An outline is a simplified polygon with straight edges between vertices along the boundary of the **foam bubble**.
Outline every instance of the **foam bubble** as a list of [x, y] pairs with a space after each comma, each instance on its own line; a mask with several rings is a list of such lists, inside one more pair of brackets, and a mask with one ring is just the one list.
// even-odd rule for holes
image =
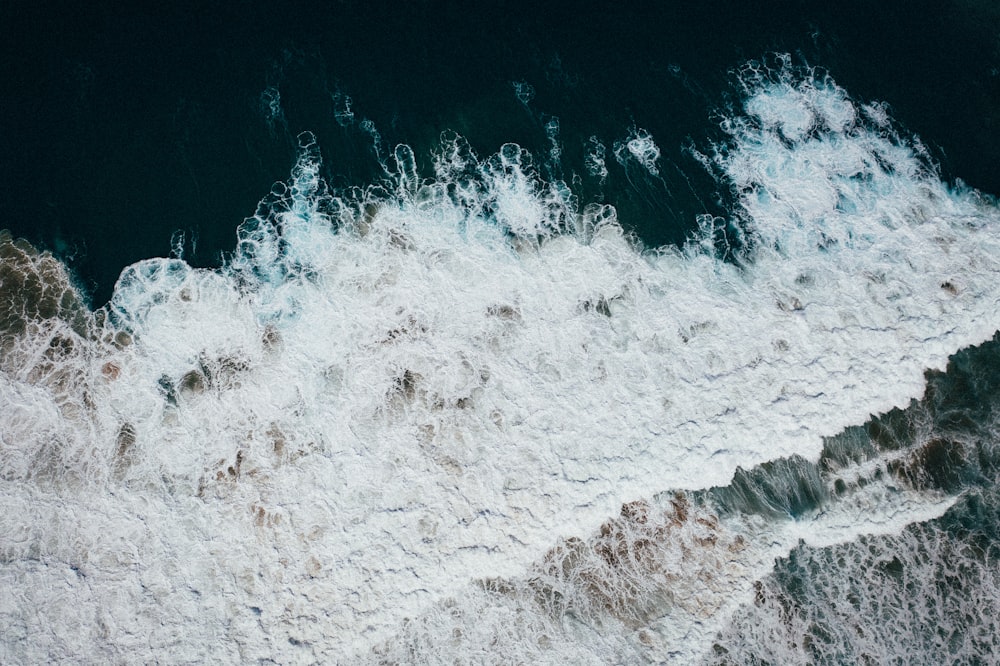
[[608, 171], [605, 158], [606, 154], [606, 146], [595, 136], [591, 136], [587, 143], [589, 150], [585, 158], [585, 167], [590, 175], [598, 179], [603, 187], [608, 175]]
[[261, 92], [259, 100], [259, 109], [268, 127], [272, 134], [276, 133], [279, 129], [287, 132], [287, 123], [281, 101], [280, 89], [276, 86], [269, 86]]
[[338, 125], [345, 128], [354, 124], [355, 120], [355, 114], [353, 110], [353, 101], [350, 96], [338, 90], [331, 94], [331, 100], [334, 106], [334, 116]]
[[628, 138], [623, 142], [615, 142], [614, 151], [617, 161], [623, 166], [627, 167], [630, 161], [634, 161], [653, 176], [659, 176], [659, 171], [657, 163], [661, 156], [661, 152], [649, 132], [641, 128], [633, 128]]
[[550, 144], [549, 156], [551, 167], [554, 173], [558, 173], [560, 169], [560, 165], [562, 154], [562, 147], [559, 140], [560, 125], [558, 117], [552, 117], [545, 122], [545, 132]]
[[975, 549], [928, 525], [912, 526], [898, 535], [863, 538], [856, 542], [825, 549], [802, 547], [796, 550], [794, 559], [781, 563], [778, 573], [758, 584], [755, 603], [746, 605], [716, 643], [714, 663], [744, 663], [748, 658], [789, 663], [868, 660], [887, 663], [908, 654], [925, 664], [945, 661], [978, 662], [997, 651], [998, 570]]
[[535, 93], [535, 88], [525, 81], [513, 81], [512, 84], [517, 99], [527, 108], [532, 100], [534, 99]]

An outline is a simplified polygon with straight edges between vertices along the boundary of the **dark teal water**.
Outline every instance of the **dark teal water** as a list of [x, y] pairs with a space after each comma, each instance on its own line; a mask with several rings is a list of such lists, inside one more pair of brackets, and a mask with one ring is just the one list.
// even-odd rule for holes
[[[573, 190], [583, 199], [615, 203], [625, 224], [650, 245], [682, 242], [700, 212], [725, 215], [727, 199], [687, 150], [704, 146], [718, 135], [716, 112], [739, 102], [731, 70], [775, 52], [790, 53], [798, 64], [822, 66], [856, 98], [887, 101], [896, 120], [923, 137], [948, 178], [958, 177], [987, 192], [1000, 192], [995, 135], [1000, 61], [996, 40], [1000, 14], [986, 2], [825, 3], [788, 0], [777, 2], [548, 3], [542, 7], [503, 1], [475, 7], [459, 2], [370, 3], [248, 2], [217, 9], [122, 7], [115, 3], [11, 2], [0, 9], [0, 46], [3, 50], [0, 150], [2, 226], [67, 259], [95, 306], [105, 302], [121, 268], [139, 259], [170, 253], [173, 232], [184, 231], [186, 259], [210, 267], [234, 247], [236, 227], [276, 180], [287, 178], [298, 132], [314, 131], [325, 159], [325, 176], [334, 187], [371, 184], [383, 175], [362, 120], [370, 120], [387, 151], [400, 142], [411, 144], [425, 165], [443, 130], [459, 132], [483, 157], [514, 141], [531, 150], [550, 178], [579, 179]], [[648, 130], [662, 151], [662, 183], [630, 178], [609, 153], [634, 127]], [[603, 184], [587, 178], [582, 163], [592, 135], [607, 146], [609, 175]], [[546, 124], [558, 118], [561, 161], [549, 164]], [[516, 97], [513, 82], [529, 84], [534, 94], [527, 106]], [[267, 103], [277, 100], [282, 113], [272, 117]], [[348, 97], [353, 120], [344, 116]]]
[[[816, 466], [799, 459], [777, 461], [738, 475], [732, 486], [710, 492], [718, 506], [763, 514], [792, 514], [801, 509], [821, 507], [832, 500], [818, 481], [821, 475], [849, 462], [889, 454], [890, 464], [873, 466], [873, 477], [858, 479], [858, 484], [885, 477], [900, 487], [914, 487], [956, 496], [957, 502], [939, 519], [908, 525], [900, 534], [866, 535], [851, 542], [821, 548], [801, 544], [776, 562], [775, 570], [757, 585], [755, 604], [746, 604], [717, 640], [710, 664], [767, 663], [992, 664], [1000, 646], [1000, 628], [997, 623], [1000, 542], [998, 414], [1000, 396], [1000, 335], [993, 340], [954, 355], [945, 372], [927, 373], [928, 386], [924, 397], [829, 440]], [[847, 492], [846, 486], [836, 485], [834, 493]]]

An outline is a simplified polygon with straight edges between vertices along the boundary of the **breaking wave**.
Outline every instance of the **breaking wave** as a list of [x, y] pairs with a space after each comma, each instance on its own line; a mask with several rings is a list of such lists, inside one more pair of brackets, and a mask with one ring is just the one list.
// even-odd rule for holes
[[[790, 67], [769, 72], [748, 67], [740, 76], [744, 104], [722, 122], [726, 138], [696, 155], [738, 203], [726, 220], [706, 216], [683, 247], [644, 248], [624, 231], [612, 206], [579, 201], [569, 185], [542, 178], [529, 153], [513, 143], [482, 159], [458, 136], [443, 136], [429, 175], [420, 172], [412, 149], [400, 145], [384, 163], [389, 179], [363, 190], [331, 191], [320, 176], [320, 146], [303, 134], [296, 167], [239, 229], [237, 249], [222, 270], [195, 269], [179, 258], [146, 260], [124, 270], [107, 307], [88, 311], [57, 260], [7, 236], [0, 238], [3, 344], [0, 350], [0, 564], [3, 661], [116, 660], [216, 661], [535, 662], [698, 661], [751, 652], [747, 639], [768, 659], [878, 653], [812, 649], [796, 635], [812, 632], [811, 646], [850, 640], [813, 618], [875, 613], [868, 602], [789, 606], [788, 579], [801, 570], [831, 572], [844, 562], [888, 561], [885, 587], [942, 558], [932, 537], [908, 546], [959, 501], [968, 483], [933, 483], [935, 462], [951, 460], [927, 430], [892, 448], [850, 428], [923, 395], [927, 369], [943, 370], [954, 352], [990, 339], [1000, 326], [1000, 213], [990, 198], [943, 183], [919, 143], [895, 131], [883, 107], [853, 100], [829, 78]], [[636, 128], [614, 157], [656, 178], [659, 150], [648, 132]], [[993, 564], [975, 573], [995, 587]]]

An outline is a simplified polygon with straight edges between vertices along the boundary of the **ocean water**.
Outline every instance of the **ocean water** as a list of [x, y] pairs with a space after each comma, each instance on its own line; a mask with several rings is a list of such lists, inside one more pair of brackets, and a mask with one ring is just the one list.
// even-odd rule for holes
[[[6, 112], [6, 228], [0, 238], [0, 662], [225, 663], [989, 663], [998, 648], [1000, 502], [996, 414], [1000, 368], [1000, 212], [989, 136], [997, 60], [991, 7], [959, 2], [931, 7], [826, 10], [802, 3], [698, 9], [566, 6], [529, 21], [512, 5], [470, 12], [450, 3], [413, 3], [405, 8], [248, 6], [201, 17], [90, 9], [44, 22], [49, 6], [9, 15], [12, 107]], [[965, 92], [944, 114], [926, 98]]]

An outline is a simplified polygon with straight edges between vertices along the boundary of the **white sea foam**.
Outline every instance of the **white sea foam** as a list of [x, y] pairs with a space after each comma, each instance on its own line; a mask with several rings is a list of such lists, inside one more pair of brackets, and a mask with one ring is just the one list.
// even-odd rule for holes
[[659, 170], [657, 163], [661, 156], [661, 152], [649, 132], [641, 128], [633, 128], [628, 138], [622, 142], [616, 142], [614, 146], [614, 153], [618, 163], [627, 168], [630, 162], [636, 162], [651, 175], [655, 177], [659, 176]]
[[[1000, 213], [975, 193], [949, 190], [907, 142], [887, 131], [829, 81], [793, 78], [757, 82], [742, 114], [729, 120], [730, 139], [704, 158], [740, 196], [736, 217], [750, 251], [736, 263], [722, 263], [707, 232], [682, 248], [643, 252], [627, 239], [607, 207], [578, 210], [571, 192], [539, 178], [526, 152], [511, 144], [481, 162], [457, 139], [442, 144], [433, 178], [417, 174], [411, 150], [396, 149], [391, 185], [354, 198], [329, 194], [319, 176], [318, 149], [307, 142], [287, 188], [277, 188], [258, 216], [244, 224], [234, 260], [222, 271], [195, 270], [179, 259], [151, 259], [126, 269], [93, 335], [72, 330], [61, 318], [41, 317], [17, 335], [0, 380], [3, 488], [0, 493], [1, 660], [334, 661], [400, 646], [432, 659], [435, 646], [393, 637], [422, 636], [406, 618], [481, 610], [479, 633], [456, 640], [469, 660], [487, 659], [491, 637], [525, 626], [544, 661], [586, 656], [587, 617], [524, 616], [516, 599], [479, 605], [469, 582], [498, 576], [524, 581], [561, 539], [586, 538], [625, 504], [669, 490], [728, 484], [735, 470], [784, 456], [818, 457], [822, 438], [922, 393], [924, 369], [943, 367], [949, 353], [989, 338], [999, 327]], [[680, 645], [730, 601], [722, 595], [717, 604], [673, 616], [671, 629], [628, 644], [654, 655], [694, 654]], [[738, 548], [703, 570], [708, 579], [734, 567], [749, 582], [767, 559]], [[658, 149], [638, 133], [625, 146], [654, 175]], [[913, 517], [938, 512], [942, 499], [929, 496]]]
[[592, 176], [599, 179], [600, 184], [603, 186], [609, 174], [606, 163], [606, 146], [595, 136], [591, 136], [588, 140], [587, 144], [589, 149], [585, 157], [585, 167], [588, 173]]
[[[937, 518], [955, 502], [938, 494], [900, 490], [887, 483], [875, 482], [856, 492], [848, 493], [842, 505], [833, 504], [790, 521], [771, 521], [755, 514], [720, 519], [680, 494], [626, 504], [618, 517], [607, 521], [586, 540], [571, 538], [558, 543], [516, 579], [486, 579], [439, 603], [405, 624], [398, 636], [376, 648], [377, 663], [402, 663], [432, 659], [464, 661], [489, 644], [489, 663], [557, 663], [570, 659], [584, 663], [701, 663], [712, 658], [712, 647], [721, 635], [724, 643], [738, 637], [747, 616], [754, 618], [753, 601], [776, 561], [804, 543], [814, 546], [849, 543], [861, 535], [896, 535], [912, 523]], [[871, 618], [851, 618], [868, 623]], [[758, 646], [766, 653], [770, 644]]]
[[909, 663], [928, 664], [989, 662], [997, 651], [1000, 576], [994, 559], [980, 548], [930, 526], [916, 524], [890, 536], [865, 537], [829, 548], [799, 547], [795, 560], [782, 566], [783, 581], [771, 575], [756, 586], [753, 602], [744, 605], [735, 615], [732, 625], [717, 638], [714, 663], [743, 663], [754, 661], [789, 663], [859, 662], [890, 663], [904, 659]]
[[559, 137], [560, 129], [560, 123], [558, 117], [551, 117], [545, 124], [545, 132], [550, 144], [549, 156], [552, 169], [557, 172], [560, 166], [562, 154], [562, 148]]

